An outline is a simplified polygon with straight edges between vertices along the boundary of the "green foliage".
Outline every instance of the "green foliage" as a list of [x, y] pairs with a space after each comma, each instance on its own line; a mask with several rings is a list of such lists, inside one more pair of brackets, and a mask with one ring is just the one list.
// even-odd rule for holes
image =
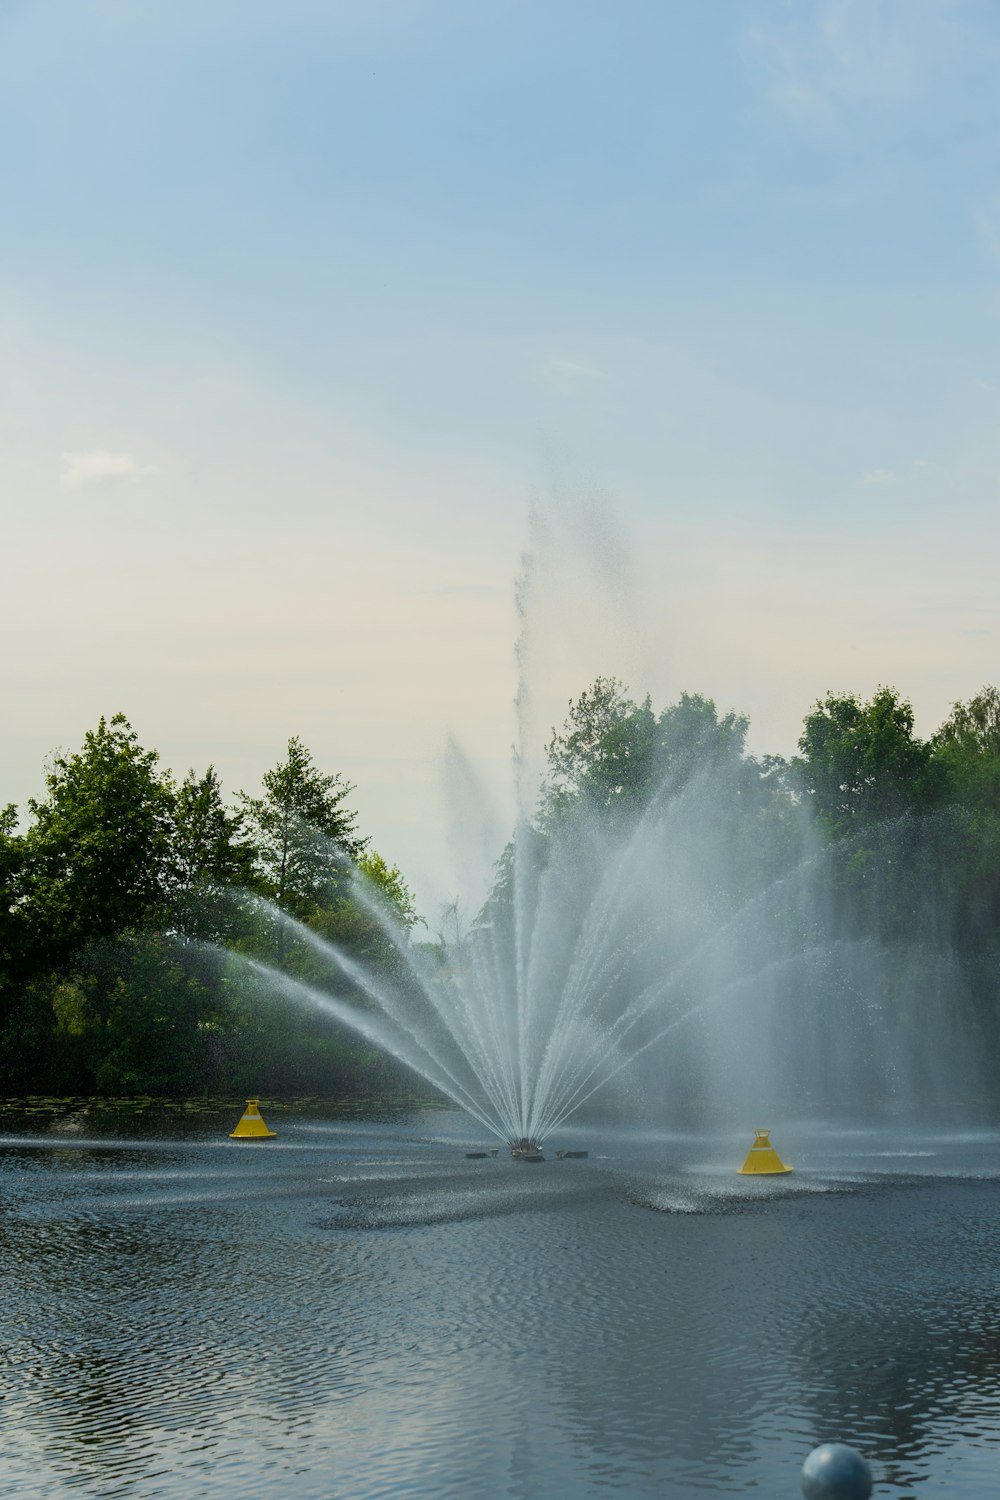
[[[569, 803], [564, 793], [563, 799], [554, 809], [551, 802], [543, 805], [542, 827], [526, 822], [517, 827], [514, 836], [505, 846], [493, 868], [493, 878], [489, 893], [475, 920], [475, 927], [492, 926], [499, 931], [510, 930], [515, 919], [514, 906], [515, 890], [533, 891], [547, 869], [556, 825], [565, 826]], [[457, 929], [457, 904], [449, 910], [450, 941], [453, 946], [462, 946]]]
[[988, 685], [966, 703], [956, 702], [948, 718], [932, 738], [933, 760], [944, 782], [944, 795], [955, 810], [954, 823], [961, 831], [961, 851], [949, 866], [949, 882], [955, 894], [955, 942], [965, 952], [983, 955], [996, 950], [1000, 924], [1000, 711], [1000, 689]]
[[246, 918], [231, 891], [253, 888], [255, 852], [246, 835], [246, 814], [227, 810], [213, 765], [199, 778], [191, 770], [177, 791], [174, 803], [170, 905], [172, 925], [185, 935], [220, 942], [232, 941], [246, 927]]
[[994, 686], [987, 685], [975, 696], [966, 703], [956, 702], [950, 715], [934, 737], [934, 745], [955, 745], [967, 752], [1000, 759], [1000, 691]]
[[700, 695], [682, 692], [678, 703], [667, 708], [660, 717], [658, 724], [663, 770], [676, 787], [697, 773], [724, 767], [734, 767], [744, 758], [749, 718], [730, 712], [720, 718], [714, 702]]
[[[701, 828], [701, 849], [687, 857], [714, 861], [723, 871], [733, 899], [747, 894], [785, 869], [799, 846], [793, 823], [794, 799], [787, 782], [787, 766], [776, 756], [759, 763], [744, 753], [749, 719], [732, 712], [720, 716], [713, 700], [686, 692], [657, 716], [648, 697], [637, 703], [616, 678], [598, 678], [570, 707], [563, 729], [554, 732], [548, 746], [548, 775], [541, 794], [536, 822], [521, 825], [496, 864], [491, 891], [477, 918], [476, 928], [493, 927], [500, 941], [514, 940], [514, 889], [528, 911], [543, 880], [560, 888], [569, 924], [580, 919], [580, 904], [592, 898], [594, 866], [625, 858], [629, 840], [643, 817], [661, 821], [661, 839], [671, 839], [663, 819], [672, 801], [686, 794]], [[714, 794], [704, 795], [710, 779]]]
[[25, 932], [24, 915], [21, 905], [21, 890], [26, 857], [24, 842], [17, 832], [17, 809], [13, 804], [0, 809], [0, 1017], [5, 1012], [5, 994], [9, 994], [10, 986], [21, 972], [24, 959]]
[[290, 738], [285, 759], [263, 777], [264, 796], [256, 799], [241, 795], [256, 853], [258, 886], [282, 909], [304, 920], [331, 902], [345, 887], [347, 879], [345, 864], [360, 857], [368, 842], [356, 835], [356, 815], [343, 805], [354, 788], [338, 774], [322, 774], [314, 765], [310, 753], [297, 737]]
[[393, 1069], [354, 1037], [340, 1033], [324, 1018], [293, 1010], [261, 980], [248, 999], [245, 967], [238, 985], [215, 944], [241, 948], [316, 979], [321, 969], [308, 945], [254, 898], [261, 891], [330, 934], [350, 953], [395, 974], [402, 960], [357, 895], [351, 876], [356, 863], [370, 901], [387, 906], [404, 934], [417, 919], [411, 893], [399, 869], [367, 849], [344, 802], [352, 789], [340, 776], [320, 773], [299, 740], [291, 739], [286, 758], [264, 777], [264, 796], [228, 808], [214, 767], [175, 785], [120, 714], [88, 733], [79, 752], [54, 759], [44, 798], [30, 804], [33, 823], [19, 835], [14, 807], [0, 814], [0, 1086], [74, 1091], [186, 1093], [204, 1087], [343, 1088], [389, 1082]]
[[[327, 904], [313, 911], [306, 924], [312, 932], [381, 978], [396, 983], [407, 982], [407, 966], [403, 956], [408, 942], [408, 932], [418, 921], [413, 896], [397, 866], [391, 866], [375, 851], [364, 851], [358, 859], [355, 878], [344, 895], [337, 895]], [[323, 989], [331, 982], [330, 966], [312, 945], [285, 932], [281, 959], [282, 968]], [[335, 993], [366, 1008], [371, 1003], [363, 989], [337, 972]], [[384, 922], [386, 916], [395, 935], [388, 935]]]
[[53, 961], [60, 961], [87, 945], [131, 928], [154, 924], [163, 913], [170, 871], [173, 797], [169, 781], [157, 769], [157, 752], [143, 750], [125, 716], [118, 714], [86, 734], [81, 752], [56, 758], [47, 779], [47, 798], [28, 803], [35, 822], [24, 839], [23, 897], [32, 940]]
[[1000, 690], [993, 686], [987, 686], [966, 703], [957, 702], [948, 718], [935, 735], [932, 742], [934, 758], [942, 770], [949, 800], [978, 813], [1000, 815]]
[[223, 983], [228, 1006], [214, 1040], [214, 1066], [228, 1089], [240, 1093], [310, 1093], [379, 1092], [402, 1086], [403, 1079], [393, 1063], [352, 1032], [309, 1010], [291, 1007], [287, 997], [276, 995], [264, 977], [234, 966]]
[[405, 931], [409, 931], [419, 920], [414, 897], [397, 865], [390, 866], [377, 851], [365, 849], [357, 859], [357, 869], [375, 899]]
[[201, 1032], [216, 1020], [217, 1006], [214, 989], [184, 963], [184, 952], [156, 934], [144, 933], [96, 944], [79, 960], [73, 972], [57, 985], [52, 997], [57, 1037], [75, 1039], [77, 1052], [98, 1094], [182, 1093], [204, 1082], [205, 1070]]
[[749, 720], [732, 712], [720, 718], [713, 700], [683, 692], [678, 702], [655, 716], [648, 695], [640, 704], [633, 701], [617, 678], [598, 678], [570, 707], [562, 731], [554, 731], [547, 748], [549, 771], [540, 811], [543, 827], [580, 798], [623, 826], [640, 813], [663, 786], [675, 790], [698, 771], [741, 762]]
[[860, 823], [868, 824], [930, 809], [941, 799], [942, 777], [933, 761], [931, 744], [915, 738], [912, 706], [892, 688], [882, 687], [865, 703], [855, 695], [828, 694], [807, 717], [799, 742], [802, 758], [797, 764], [799, 784], [816, 811], [830, 829], [841, 834]]
[[[263, 795], [228, 807], [214, 767], [175, 785], [120, 714], [88, 733], [78, 753], [56, 757], [23, 833], [13, 807], [0, 810], [0, 1088], [26, 1090], [188, 1093], [199, 1088], [285, 1091], [401, 1087], [408, 1081], [395, 1065], [323, 1015], [291, 1005], [258, 968], [213, 949], [213, 943], [260, 958], [362, 1007], [372, 1003], [361, 985], [331, 971], [308, 934], [317, 933], [405, 996], [407, 947], [419, 918], [406, 879], [360, 836], [343, 777], [321, 772], [298, 739], [263, 780]], [[929, 743], [915, 736], [911, 706], [891, 687], [869, 699], [830, 693], [806, 717], [796, 762], [746, 754], [747, 719], [688, 692], [658, 714], [612, 678], [599, 678], [576, 700], [548, 745], [549, 770], [535, 822], [521, 825], [498, 862], [493, 889], [477, 920], [500, 942], [515, 935], [514, 889], [528, 910], [545, 880], [569, 913], [591, 898], [595, 865], [626, 857], [638, 818], [657, 831], [667, 870], [678, 849], [713, 912], [735, 911], [793, 871], [789, 891], [820, 870], [818, 939], [862, 940], [951, 955], [975, 1004], [983, 1038], [1000, 1033], [1000, 691], [989, 686], [954, 710]], [[457, 932], [444, 943], [419, 945], [442, 973], [461, 966], [467, 945]], [[393, 918], [392, 938], [378, 919], [380, 906]], [[905, 984], [892, 1004], [907, 1004]]]
[[598, 808], [634, 811], [648, 798], [657, 769], [656, 723], [648, 697], [640, 706], [627, 697], [622, 684], [615, 678], [598, 678], [570, 707], [562, 732], [554, 731], [547, 748], [549, 765], [548, 814], [557, 814], [567, 801], [582, 797]]
[[55, 981], [51, 975], [27, 980], [6, 974], [0, 994], [0, 1092], [76, 1092], [79, 1077], [71, 1062], [68, 1063], [54, 1034], [52, 992]]

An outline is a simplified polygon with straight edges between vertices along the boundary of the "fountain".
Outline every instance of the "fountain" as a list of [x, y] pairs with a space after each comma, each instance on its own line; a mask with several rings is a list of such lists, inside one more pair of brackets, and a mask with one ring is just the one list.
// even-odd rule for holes
[[[607, 634], [594, 578], [562, 594], [536, 579], [539, 560], [564, 571], [575, 536], [593, 534], [592, 568], [610, 598], [632, 598], [619, 555], [603, 528], [574, 515], [560, 533], [538, 520], [516, 593], [523, 627], [519, 638], [514, 827], [477, 912], [451, 911], [437, 945], [416, 944], [357, 871], [350, 872], [354, 898], [383, 934], [393, 962], [375, 967], [276, 911], [307, 961], [292, 972], [243, 959], [274, 991], [326, 1013], [413, 1069], [523, 1160], [536, 1160], [546, 1139], [585, 1109], [652, 1123], [748, 1126], [762, 1119], [954, 1115], [957, 1100], [972, 1117], [990, 1092], [982, 994], [993, 992], [949, 946], [953, 923], [937, 879], [935, 840], [951, 838], [947, 817], [890, 820], [834, 842], [817, 827], [783, 764], [745, 754], [746, 721], [688, 694], [656, 720], [647, 702], [586, 740], [589, 770], [569, 788], [556, 777], [542, 803], [531, 751], [540, 739], [531, 720], [529, 681], [539, 670], [538, 610], [549, 610], [549, 634], [565, 643], [567, 610], [573, 610], [574, 635], [598, 623], [602, 649]], [[458, 826], [478, 824], [484, 799], [465, 761], [454, 751], [447, 770]], [[665, 723], [674, 743], [653, 778], [635, 777], [646, 731], [663, 737]]]
[[697, 769], [681, 782], [665, 782], [639, 815], [620, 823], [583, 800], [543, 827], [522, 819], [501, 859], [489, 898], [467, 923], [454, 910], [439, 945], [416, 945], [360, 874], [352, 872], [353, 898], [381, 930], [393, 962], [375, 967], [272, 908], [299, 952], [308, 955], [309, 978], [250, 959], [239, 960], [285, 997], [319, 1009], [406, 1064], [508, 1147], [516, 1161], [540, 1161], [544, 1142], [585, 1106], [625, 1109], [630, 1119], [713, 1124], [800, 1115], [904, 1116], [973, 1092], [979, 1069], [974, 1033], [955, 1024], [963, 1003], [958, 971], [946, 950], [846, 934], [836, 911], [837, 877], [850, 853], [821, 842], [803, 815], [793, 809], [766, 843], [760, 813], [769, 794], [757, 763], [736, 760]]

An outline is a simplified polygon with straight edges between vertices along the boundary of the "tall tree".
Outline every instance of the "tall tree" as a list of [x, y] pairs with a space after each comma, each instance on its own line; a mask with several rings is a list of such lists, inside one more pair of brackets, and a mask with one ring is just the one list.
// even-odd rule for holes
[[27, 923], [54, 962], [98, 939], [147, 925], [162, 913], [170, 870], [173, 794], [169, 779], [157, 770], [158, 753], [144, 750], [124, 714], [118, 714], [87, 733], [80, 752], [56, 758], [46, 779], [47, 797], [28, 803], [34, 820], [25, 837], [24, 901]]
[[950, 715], [934, 737], [935, 744], [955, 744], [974, 752], [1000, 758], [1000, 688], [986, 684], [979, 693], [965, 703], [956, 702]]
[[679, 701], [665, 709], [658, 720], [658, 733], [662, 773], [669, 777], [673, 785], [680, 785], [701, 770], [736, 765], [744, 758], [749, 718], [731, 711], [720, 718], [715, 701], [702, 695], [682, 692]]
[[571, 706], [562, 731], [554, 731], [548, 746], [549, 776], [542, 808], [547, 819], [558, 814], [568, 801], [583, 796], [594, 806], [629, 818], [641, 812], [662, 784], [678, 789], [699, 770], [727, 764], [735, 767], [743, 758], [749, 719], [731, 712], [721, 717], [713, 701], [699, 694], [682, 693], [678, 702], [655, 716], [649, 695], [638, 705], [616, 678], [598, 678]]
[[927, 809], [937, 801], [942, 777], [932, 762], [932, 746], [915, 737], [913, 707], [891, 687], [880, 687], [867, 703], [855, 695], [828, 694], [807, 717], [799, 744], [803, 758], [796, 763], [800, 784], [820, 815], [835, 832]]
[[246, 835], [246, 813], [228, 810], [223, 799], [220, 782], [213, 765], [199, 778], [192, 769], [177, 790], [173, 814], [172, 915], [181, 931], [191, 936], [220, 939], [230, 935], [236, 915], [234, 904], [226, 896], [226, 887], [250, 887], [254, 882], [254, 850]]
[[990, 811], [1000, 815], [1000, 689], [988, 685], [967, 702], [956, 702], [951, 713], [932, 740], [935, 759], [943, 767], [951, 800], [976, 811]]
[[344, 805], [354, 787], [338, 773], [326, 774], [317, 769], [308, 750], [297, 737], [289, 739], [285, 759], [262, 777], [264, 795], [258, 799], [241, 794], [257, 856], [257, 868], [261, 886], [280, 908], [304, 920], [346, 888], [344, 863], [357, 860], [368, 843], [356, 834], [357, 815]]
[[640, 706], [627, 696], [627, 691], [617, 679], [600, 677], [571, 704], [562, 731], [553, 731], [547, 750], [549, 775], [542, 808], [546, 818], [556, 817], [569, 801], [583, 797], [595, 807], [607, 811], [630, 812], [639, 810], [650, 794], [657, 772], [657, 725], [648, 696]]

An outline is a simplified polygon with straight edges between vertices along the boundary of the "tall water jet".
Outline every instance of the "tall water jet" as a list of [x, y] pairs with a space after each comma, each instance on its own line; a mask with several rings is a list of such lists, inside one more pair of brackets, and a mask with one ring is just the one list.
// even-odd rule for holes
[[[904, 972], [945, 987], [956, 977], [945, 950], [931, 957], [907, 945], [845, 935], [835, 914], [837, 874], [851, 853], [819, 842], [797, 812], [783, 826], [779, 851], [762, 847], [759, 818], [769, 792], [759, 766], [736, 757], [695, 766], [687, 776], [665, 780], [635, 815], [619, 819], [584, 798], [537, 822], [521, 820], [499, 862], [490, 896], [467, 925], [454, 909], [437, 950], [417, 945], [360, 873], [351, 874], [353, 900], [379, 928], [394, 957], [390, 969], [374, 966], [283, 914], [271, 912], [310, 959], [310, 979], [250, 960], [242, 960], [279, 993], [324, 1012], [406, 1064], [522, 1157], [536, 1151], [563, 1123], [622, 1079], [644, 1086], [633, 1113], [663, 1093], [674, 1115], [707, 1123], [746, 1110], [818, 1113], [837, 1106], [868, 1114], [903, 1100], [943, 1034], [929, 1012], [921, 1039], [908, 1038], [889, 1011], [888, 997]], [[947, 1057], [971, 1079], [975, 1074], [974, 1044], [950, 1040]], [[890, 848], [907, 834], [903, 824], [885, 831]]]
[[[747, 718], [687, 692], [659, 715], [611, 678], [596, 678], [547, 747], [544, 785], [532, 768], [539, 750], [529, 682], [535, 669], [538, 549], [560, 550], [537, 529], [516, 589], [519, 618], [513, 830], [495, 865], [486, 898], [468, 916], [453, 906], [436, 946], [417, 944], [356, 868], [350, 874], [352, 898], [382, 933], [393, 963], [377, 966], [284, 916], [279, 919], [309, 957], [308, 979], [285, 964], [254, 969], [282, 994], [319, 1009], [402, 1061], [513, 1149], [532, 1150], [576, 1114], [628, 1087], [630, 1116], [710, 1124], [829, 1113], [913, 1115], [986, 1098], [987, 1024], [974, 970], [956, 951], [935, 873], [941, 849], [962, 833], [951, 814], [889, 816], [895, 801], [868, 797], [866, 816], [838, 824], [815, 817], [798, 770], [776, 757], [755, 758], [746, 751]], [[459, 756], [451, 757], [465, 824], [475, 818], [476, 798]], [[858, 775], [862, 802], [873, 781], [866, 761]]]

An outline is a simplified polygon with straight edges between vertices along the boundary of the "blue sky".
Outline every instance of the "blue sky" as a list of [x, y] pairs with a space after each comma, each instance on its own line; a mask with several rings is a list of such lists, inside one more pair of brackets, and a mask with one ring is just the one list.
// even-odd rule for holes
[[827, 689], [897, 684], [929, 734], [955, 700], [1000, 677], [996, 575], [1000, 392], [1000, 12], [974, 0], [818, 0], [814, 3], [473, 3], [54, 0], [0, 0], [0, 493], [6, 532], [4, 800], [38, 793], [44, 756], [119, 708], [177, 772], [215, 760], [229, 789], [252, 788], [293, 732], [355, 783], [364, 825], [432, 901], [449, 893], [442, 743], [453, 732], [468, 746], [502, 825], [507, 814], [516, 628], [512, 588], [535, 504], [547, 518], [530, 621], [534, 742], [596, 673], [615, 671], [663, 704], [688, 687], [752, 715], [754, 748], [791, 753], [804, 712]]

